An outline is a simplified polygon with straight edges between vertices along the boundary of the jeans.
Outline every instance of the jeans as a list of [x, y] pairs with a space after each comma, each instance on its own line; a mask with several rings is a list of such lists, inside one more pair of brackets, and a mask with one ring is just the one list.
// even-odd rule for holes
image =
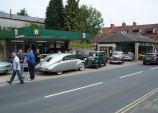
[[10, 83], [12, 83], [16, 75], [17, 74], [19, 78], [21, 84], [24, 84], [24, 82], [21, 75], [19, 70], [13, 70], [12, 77], [10, 79]]
[[20, 69], [21, 77], [23, 74], [24, 68], [24, 64], [22, 63], [20, 63]]
[[34, 63], [29, 62], [28, 65], [29, 72], [30, 76], [30, 79], [34, 79], [35, 77], [35, 63], [33, 62]]

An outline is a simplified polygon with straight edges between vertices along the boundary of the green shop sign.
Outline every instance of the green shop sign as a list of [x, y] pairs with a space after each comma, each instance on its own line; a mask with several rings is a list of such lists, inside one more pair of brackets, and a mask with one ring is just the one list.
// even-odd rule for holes
[[151, 43], [139, 43], [139, 46], [153, 46], [153, 44]]

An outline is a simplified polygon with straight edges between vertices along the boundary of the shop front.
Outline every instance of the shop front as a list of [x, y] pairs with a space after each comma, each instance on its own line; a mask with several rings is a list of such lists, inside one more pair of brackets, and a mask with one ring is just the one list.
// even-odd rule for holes
[[2, 48], [0, 51], [2, 53], [0, 57], [0, 60], [3, 61], [8, 61], [8, 59], [11, 55], [12, 52], [18, 52], [19, 49], [22, 49], [24, 53], [26, 53], [28, 48], [31, 48], [35, 53], [36, 49], [39, 49], [41, 54], [43, 54], [47, 53], [48, 49], [51, 48], [69, 48], [69, 45], [70, 41], [75, 40], [82, 40], [91, 38], [90, 35], [91, 34], [86, 33], [74, 32], [60, 31], [44, 29], [23, 28], [22, 28], [18, 29], [16, 29], [12, 31], [0, 33], [0, 47]]

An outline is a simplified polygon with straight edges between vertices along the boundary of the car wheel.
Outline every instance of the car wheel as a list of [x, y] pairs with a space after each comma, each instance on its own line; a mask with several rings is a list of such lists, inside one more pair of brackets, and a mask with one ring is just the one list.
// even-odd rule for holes
[[85, 64], [83, 62], [78, 70], [83, 71], [85, 67]]
[[120, 64], [121, 66], [123, 62], [120, 62]]
[[56, 75], [61, 75], [62, 73], [62, 71], [56, 72], [58, 74]]
[[143, 61], [143, 65], [146, 65], [145, 61], [144, 63]]
[[99, 63], [98, 61], [98, 66], [101, 67], [100, 61]]
[[112, 62], [109, 63], [112, 64]]

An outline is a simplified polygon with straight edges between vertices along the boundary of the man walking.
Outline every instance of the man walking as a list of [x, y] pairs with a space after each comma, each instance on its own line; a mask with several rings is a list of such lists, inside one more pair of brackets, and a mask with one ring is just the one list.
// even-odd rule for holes
[[28, 68], [30, 76], [29, 82], [30, 81], [35, 79], [35, 57], [33, 53], [32, 53], [30, 48], [29, 47], [27, 51], [28, 51], [26, 58], [26, 59], [28, 63]]
[[22, 78], [24, 78], [23, 75], [24, 68], [24, 64], [25, 56], [23, 54], [22, 50], [20, 48], [19, 51], [17, 55], [19, 59], [20, 63], [20, 71]]
[[17, 74], [19, 78], [20, 82], [19, 84], [24, 84], [24, 82], [21, 75], [20, 70], [19, 58], [16, 56], [16, 53], [12, 53], [13, 59], [14, 57], [13, 62], [13, 69], [12, 78], [11, 76], [10, 81], [7, 81], [10, 85], [13, 81], [16, 75]]

